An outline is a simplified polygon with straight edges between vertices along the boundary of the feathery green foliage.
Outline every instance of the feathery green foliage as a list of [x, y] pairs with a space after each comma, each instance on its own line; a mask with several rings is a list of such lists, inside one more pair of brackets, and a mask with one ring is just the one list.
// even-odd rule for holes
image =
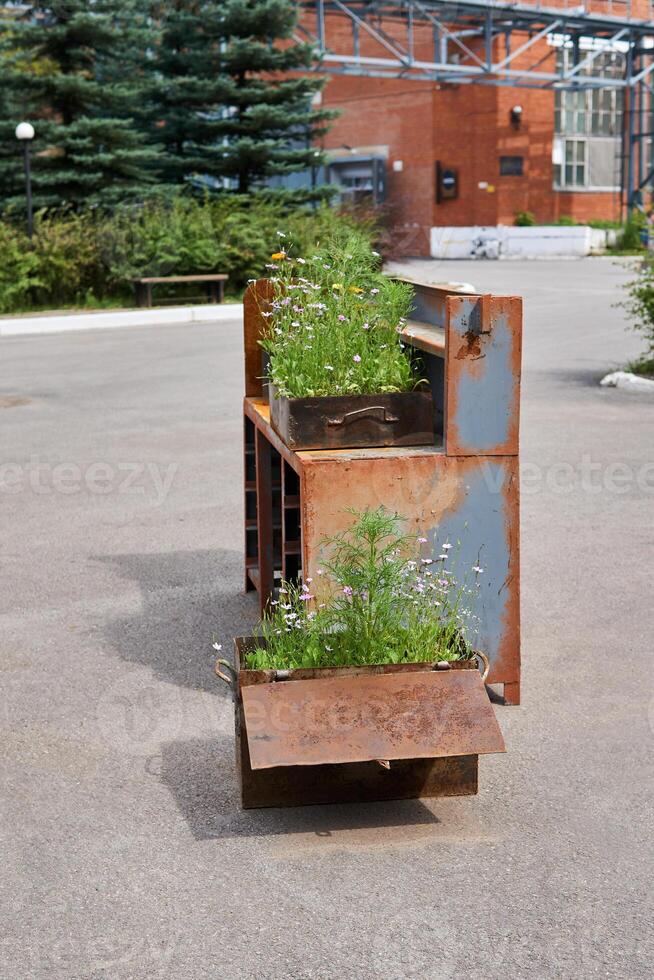
[[428, 539], [411, 537], [402, 532], [403, 518], [382, 508], [352, 512], [353, 524], [345, 531], [324, 541], [326, 556], [317, 582], [310, 579], [301, 584], [282, 583], [278, 600], [273, 601], [263, 619], [260, 632], [263, 642], [246, 656], [248, 669], [276, 669], [468, 659], [473, 655], [470, 640], [476, 618], [470, 608], [478, 589], [479, 566], [471, 570], [475, 585], [467, 585], [469, 575], [458, 581], [450, 556], [453, 546], [445, 540], [437, 561], [420, 555]]

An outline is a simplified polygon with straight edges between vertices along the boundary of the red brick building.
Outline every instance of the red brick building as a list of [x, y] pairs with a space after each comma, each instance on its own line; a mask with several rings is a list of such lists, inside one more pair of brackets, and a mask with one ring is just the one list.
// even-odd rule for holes
[[[323, 143], [333, 161], [332, 176], [354, 193], [366, 186], [364, 160], [382, 159], [386, 177], [386, 204], [402, 248], [415, 254], [428, 254], [430, 227], [514, 224], [517, 212], [530, 211], [538, 223], [549, 223], [566, 216], [577, 221], [596, 219], [620, 220], [622, 212], [621, 191], [623, 100], [621, 90], [599, 89], [569, 92], [540, 89], [335, 75], [329, 78], [322, 97], [322, 105], [342, 111]], [[557, 38], [540, 42], [525, 55], [525, 65], [539, 59], [541, 69], [551, 71], [572, 52]], [[625, 54], [619, 45], [603, 50], [589, 70], [623, 75]], [[457, 197], [444, 198], [438, 192], [437, 166], [456, 175]], [[342, 19], [326, 25], [332, 39], [347, 28]], [[417, 35], [416, 48], [424, 43], [425, 57], [432, 58], [433, 40]], [[372, 40], [361, 37], [361, 55], [373, 52]], [[496, 40], [495, 62], [503, 58], [502, 39]], [[524, 38], [515, 37], [512, 43], [517, 47]]]

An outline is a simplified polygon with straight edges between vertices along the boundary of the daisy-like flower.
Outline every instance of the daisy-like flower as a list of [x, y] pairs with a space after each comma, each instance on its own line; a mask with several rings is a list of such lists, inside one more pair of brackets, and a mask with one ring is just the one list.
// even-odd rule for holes
[[344, 586], [342, 590], [343, 594], [349, 597], [352, 596], [353, 592], [352, 588], [348, 586]]
[[[335, 291], [343, 291], [344, 288], [342, 283], [333, 283], [331, 288]], [[329, 268], [329, 266], [325, 266], [325, 268]]]
[[378, 288], [374, 288], [370, 290], [371, 295], [376, 295], [379, 293], [379, 289]]
[[423, 537], [420, 537], [417, 539], [418, 543], [427, 543], [427, 538]]
[[364, 330], [368, 330], [370, 329], [370, 325], [367, 321], [366, 323], [362, 324], [362, 329]]
[[334, 371], [334, 367], [331, 365], [327, 364], [325, 365], [324, 366], [325, 370], [332, 371]]
[[478, 574], [479, 574], [483, 573], [484, 569], [483, 568], [478, 566], [479, 565], [475, 565], [474, 567], [473, 565], [473, 571]]
[[283, 260], [286, 258], [286, 252], [282, 251], [278, 251], [280, 252], [276, 252], [271, 255], [271, 259], [274, 261]]
[[276, 233], [277, 236], [281, 238], [282, 238], [286, 237], [286, 233], [278, 230]]
[[360, 355], [356, 354], [353, 357], [353, 361], [356, 363], [360, 363], [362, 359]]
[[340, 322], [342, 322], [346, 321], [347, 317], [345, 315], [341, 314], [339, 314], [337, 318]]
[[349, 292], [356, 294], [361, 294], [365, 291], [361, 288], [353, 285], [349, 287], [348, 288]]
[[300, 257], [296, 260], [298, 264], [302, 265], [306, 264], [306, 260], [303, 258]]
[[222, 650], [222, 644], [220, 644], [216, 642], [212, 643], [212, 648], [218, 652]]
[[446, 543], [442, 545], [443, 550], [449, 550], [453, 547], [452, 544], [448, 543]]
[[291, 322], [291, 326], [294, 327], [298, 327], [300, 326], [300, 322], [296, 320], [295, 320]]

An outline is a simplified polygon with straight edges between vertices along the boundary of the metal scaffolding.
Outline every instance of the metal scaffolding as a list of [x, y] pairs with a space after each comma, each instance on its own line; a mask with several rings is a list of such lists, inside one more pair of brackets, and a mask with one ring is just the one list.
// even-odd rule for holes
[[[638, 202], [640, 192], [654, 181], [654, 160], [646, 161], [646, 143], [654, 137], [654, 28], [651, 0], [602, 0], [574, 6], [566, 0], [553, 0], [545, 6], [538, 0], [510, 3], [500, 0], [299, 0], [303, 11], [298, 35], [314, 44], [318, 60], [316, 70], [332, 74], [379, 78], [399, 78], [446, 83], [487, 85], [574, 91], [596, 88], [622, 89], [625, 94], [622, 189], [629, 208]], [[625, 55], [624, 75], [603, 71], [600, 53], [617, 50]], [[552, 51], [554, 46], [569, 48], [572, 56], [552, 65]]]

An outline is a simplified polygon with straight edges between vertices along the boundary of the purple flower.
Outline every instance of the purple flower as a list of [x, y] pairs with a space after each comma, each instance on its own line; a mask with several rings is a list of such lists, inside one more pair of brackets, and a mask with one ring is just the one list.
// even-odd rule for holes
[[345, 315], [341, 314], [339, 314], [337, 318], [340, 322], [344, 322], [347, 319]]
[[349, 597], [352, 596], [353, 592], [352, 588], [348, 586], [344, 586], [342, 592], [343, 590], [343, 594]]
[[374, 288], [370, 290], [371, 295], [375, 295], [379, 293], [379, 289], [378, 288]]
[[416, 540], [420, 543], [427, 543], [427, 538], [423, 537], [420, 537]]
[[353, 357], [353, 361], [356, 363], [360, 363], [362, 359], [360, 355], [356, 354]]
[[367, 322], [362, 325], [362, 329], [367, 330], [371, 329], [370, 328], [370, 326], [368, 322]]

